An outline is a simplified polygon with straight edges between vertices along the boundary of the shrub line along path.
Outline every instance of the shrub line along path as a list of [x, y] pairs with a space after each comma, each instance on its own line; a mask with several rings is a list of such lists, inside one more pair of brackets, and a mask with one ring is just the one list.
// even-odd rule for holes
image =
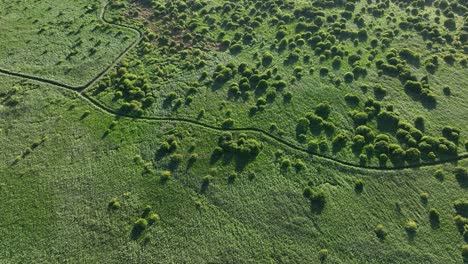
[[116, 24], [111, 21], [106, 20], [104, 15], [110, 2], [105, 2], [100, 12], [99, 17], [103, 22], [114, 26], [130, 30], [138, 35], [138, 38], [118, 55], [113, 62], [87, 83], [79, 86], [73, 86], [53, 80], [25, 74], [12, 71], [0, 68], [0, 73], [5, 75], [18, 77], [52, 85], [58, 87], [64, 88], [73, 92], [81, 98], [85, 100], [102, 112], [109, 115], [137, 120], [152, 121], [158, 122], [162, 121], [166, 122], [183, 123], [220, 132], [230, 131], [235, 132], [247, 132], [259, 134], [264, 137], [279, 143], [297, 151], [323, 159], [340, 165], [357, 169], [361, 169], [383, 171], [391, 171], [412, 168], [417, 168], [426, 167], [448, 163], [456, 162], [468, 158], [468, 153], [461, 154], [456, 157], [448, 159], [436, 161], [431, 163], [417, 164], [412, 164], [394, 167], [365, 166], [356, 164], [318, 153], [313, 153], [304, 148], [290, 142], [261, 129], [252, 127], [238, 128], [223, 128], [201, 122], [193, 119], [177, 117], [135, 116], [120, 113], [106, 106], [101, 102], [85, 93], [86, 89], [92, 86], [111, 70], [126, 54], [139, 44], [142, 39], [143, 35], [139, 29], [129, 26]]

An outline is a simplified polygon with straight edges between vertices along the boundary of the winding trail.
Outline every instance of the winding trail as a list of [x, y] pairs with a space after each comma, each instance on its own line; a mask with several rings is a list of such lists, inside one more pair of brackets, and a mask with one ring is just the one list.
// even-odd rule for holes
[[85, 93], [86, 89], [92, 86], [96, 83], [105, 75], [130, 51], [139, 44], [143, 36], [139, 29], [130, 26], [115, 24], [111, 21], [106, 20], [104, 15], [110, 2], [106, 2], [103, 6], [99, 16], [102, 21], [110, 25], [130, 30], [138, 34], [138, 38], [118, 55], [112, 63], [91, 80], [85, 84], [80, 86], [72, 86], [53, 80], [6, 70], [0, 68], [0, 74], [22, 78], [31, 80], [66, 89], [74, 93], [79, 97], [88, 102], [98, 110], [106, 114], [121, 118], [128, 118], [134, 120], [140, 120], [156, 122], [165, 122], [182, 123], [219, 132], [224, 132], [228, 131], [235, 132], [246, 132], [258, 134], [263, 137], [269, 139], [289, 148], [311, 156], [319, 158], [342, 166], [363, 170], [386, 171], [393, 171], [412, 168], [420, 168], [443, 164], [456, 162], [464, 159], [468, 159], [468, 153], [464, 153], [452, 158], [436, 161], [431, 163], [413, 164], [395, 167], [365, 166], [359, 165], [332, 157], [318, 153], [313, 153], [304, 148], [279, 137], [261, 129], [252, 127], [236, 128], [223, 128], [188, 118], [176, 117], [140, 116], [134, 116], [117, 112], [117, 111], [105, 105], [100, 101]]

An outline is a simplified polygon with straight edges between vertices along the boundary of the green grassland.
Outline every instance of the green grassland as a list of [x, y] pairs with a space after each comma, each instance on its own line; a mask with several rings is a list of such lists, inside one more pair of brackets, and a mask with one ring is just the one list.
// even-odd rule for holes
[[[211, 158], [221, 132], [182, 124], [121, 119], [101, 112], [75, 93], [27, 81], [1, 76], [1, 115], [0, 195], [3, 202], [0, 231], [2, 235], [0, 259], [4, 262], [178, 262], [258, 262], [318, 262], [320, 249], [328, 249], [330, 263], [455, 263], [461, 260], [462, 237], [453, 220], [455, 200], [466, 197], [466, 190], [460, 186], [453, 174], [454, 165], [467, 167], [467, 162], [416, 169], [385, 172], [350, 168], [294, 151], [251, 132], [245, 136], [262, 142], [261, 151], [255, 159], [239, 167], [236, 160], [222, 158], [214, 162]], [[134, 221], [143, 215], [148, 204], [152, 213], [157, 213], [161, 219], [136, 236], [132, 231]], [[302, 193], [306, 186], [325, 191], [327, 199], [322, 211], [315, 210]], [[160, 155], [161, 144], [171, 138], [179, 143], [174, 153], [183, 155], [178, 167], [171, 166], [171, 155]], [[279, 151], [295, 165], [302, 159], [303, 166], [281, 167], [277, 159]], [[431, 207], [440, 211], [440, 225], [432, 226], [427, 213]], [[409, 219], [416, 220], [418, 227], [416, 235], [407, 235], [404, 226]], [[380, 241], [373, 232], [377, 224], [383, 224], [388, 235]], [[356, 179], [365, 183], [362, 192], [355, 190]], [[439, 169], [445, 173], [445, 179], [437, 179], [434, 172]], [[110, 209], [110, 203], [115, 198], [120, 204], [119, 209]], [[165, 181], [161, 175], [167, 169], [172, 175]], [[425, 192], [429, 194], [428, 201], [423, 201], [420, 195]], [[190, 165], [189, 159], [194, 153], [198, 159]], [[14, 106], [7, 103], [12, 100], [20, 102]], [[203, 188], [206, 178], [210, 183]]]
[[0, 1], [0, 200], [0, 263], [468, 263], [468, 136], [467, 7], [465, 1], [340, 1], [244, 0], [230, 1], [124, 0], [102, 1]]
[[[463, 11], [467, 8], [453, 1], [456, 5], [422, 4], [418, 1], [405, 2], [387, 1], [380, 3], [373, 1], [356, 1], [344, 5], [340, 0], [321, 8], [318, 1], [312, 5], [302, 1], [207, 1], [170, 1], [163, 5], [161, 1], [118, 1], [111, 5], [109, 19], [141, 28], [146, 33], [139, 47], [97, 87], [90, 89], [89, 93], [114, 109], [137, 115], [198, 118], [207, 123], [219, 126], [256, 127], [307, 148], [310, 142], [316, 145], [322, 142], [328, 149], [311, 151], [366, 166], [379, 166], [379, 154], [385, 154], [390, 160], [384, 166], [401, 166], [407, 163], [430, 163], [435, 160], [446, 159], [466, 152], [463, 133], [459, 134], [448, 152], [420, 147], [422, 135], [431, 137], [431, 141], [449, 144], [442, 136], [444, 127], [460, 130], [467, 127], [466, 66], [466, 21]], [[403, 161], [391, 153], [375, 151], [374, 137], [384, 133], [399, 153], [415, 147], [422, 158], [413, 162]], [[324, 101], [330, 103], [331, 111], [327, 118], [319, 118], [319, 127], [312, 125], [315, 108]], [[425, 88], [413, 93], [404, 88], [408, 80], [414, 80]], [[370, 132], [363, 143], [354, 136], [364, 133], [357, 128], [364, 124]], [[345, 139], [344, 145], [334, 149], [331, 142], [338, 135]], [[299, 122], [305, 118], [309, 119], [304, 129], [297, 130]], [[415, 120], [422, 117], [424, 125], [416, 127]], [[447, 20], [454, 21], [454, 28], [445, 26]], [[346, 80], [346, 73], [354, 75], [354, 79]], [[392, 120], [380, 118], [379, 114], [390, 116]], [[264, 56], [271, 56], [271, 61], [264, 63]], [[398, 128], [408, 131], [397, 135]], [[264, 85], [259, 88], [259, 80], [264, 80]], [[243, 88], [243, 79], [247, 80], [247, 87]], [[247, 70], [239, 70], [242, 63]], [[322, 68], [328, 70], [325, 74], [321, 73]]]
[[100, 17], [104, 7], [102, 1], [35, 1], [31, 0], [21, 1], [13, 1], [1, 0], [0, 5], [0, 23], [3, 27], [0, 31], [0, 68], [14, 72], [57, 81], [73, 86], [79, 86], [84, 85], [113, 63], [113, 60], [138, 38], [138, 34], [129, 29], [107, 24]]

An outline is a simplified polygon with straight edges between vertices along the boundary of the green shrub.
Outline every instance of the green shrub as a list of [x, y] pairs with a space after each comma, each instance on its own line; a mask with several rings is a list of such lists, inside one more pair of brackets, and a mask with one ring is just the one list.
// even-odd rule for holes
[[440, 214], [437, 209], [433, 208], [432, 207], [429, 211], [429, 218], [432, 224], [433, 223], [439, 223], [440, 221]]
[[409, 80], [404, 84], [405, 91], [412, 94], [421, 94], [422, 90], [422, 86], [420, 82]]
[[160, 176], [161, 181], [165, 182], [165, 181], [169, 180], [172, 175], [172, 172], [168, 170], [166, 170], [162, 172]]
[[308, 143], [308, 151], [312, 153], [317, 153], [319, 146], [318, 142], [315, 140], [310, 140]]
[[319, 259], [322, 263], [323, 262], [328, 258], [329, 252], [327, 249], [321, 249], [319, 252]]
[[109, 202], [109, 206], [108, 204], [109, 208], [110, 208], [115, 210], [120, 208], [121, 206], [120, 202], [116, 199], [118, 198], [114, 198]]
[[327, 102], [326, 102], [318, 104], [315, 108], [315, 114], [323, 118], [323, 119], [327, 119], [331, 111], [331, 105]]
[[266, 67], [270, 65], [272, 63], [273, 59], [273, 55], [271, 53], [267, 52], [263, 54], [262, 59], [262, 65]]
[[347, 72], [344, 76], [344, 81], [347, 83], [351, 83], [354, 79], [354, 74], [351, 72]]
[[147, 220], [142, 218], [137, 219], [134, 223], [134, 228], [138, 230], [145, 230], [147, 228], [148, 224]]
[[436, 170], [435, 175], [435, 176], [439, 181], [443, 181], [445, 177], [445, 174], [443, 170], [440, 169]]
[[382, 224], [378, 224], [375, 228], [375, 230], [374, 231], [377, 237], [382, 240], [387, 236], [387, 232]]
[[456, 215], [453, 219], [455, 223], [455, 224], [461, 233], [464, 229], [465, 225], [468, 225], [468, 219], [463, 217], [460, 215]]
[[241, 52], [242, 50], [242, 45], [240, 44], [235, 44], [229, 47], [229, 50], [232, 54], [236, 54]]
[[156, 213], [151, 213], [153, 214], [150, 214], [148, 218], [148, 222], [149, 224], [153, 224], [159, 221], [160, 220], [160, 216]]
[[320, 72], [319, 72], [321, 76], [325, 76], [328, 75], [329, 71], [329, 70], [328, 68], [322, 67], [321, 69], [320, 67]]
[[312, 189], [308, 186], [304, 188], [303, 192], [303, 196], [308, 199], [310, 199], [312, 197], [313, 193]]
[[340, 150], [345, 147], [348, 139], [346, 135], [342, 133], [340, 133], [333, 138], [332, 143], [334, 150]]
[[364, 185], [363, 181], [359, 179], [355, 181], [354, 184], [354, 188], [356, 192], [361, 193], [363, 191]]
[[422, 192], [421, 194], [420, 192], [420, 200], [425, 204], [427, 204], [429, 196], [430, 195], [426, 192]]
[[410, 148], [405, 151], [406, 160], [410, 163], [419, 163], [420, 159], [420, 151], [418, 149], [414, 148]]
[[408, 234], [415, 234], [417, 230], [418, 227], [416, 222], [413, 220], [408, 220], [405, 225], [405, 229]]
[[465, 260], [468, 260], [468, 245], [463, 245], [462, 248], [461, 252], [462, 256]]
[[234, 120], [232, 118], [228, 118], [224, 120], [222, 124], [222, 128], [226, 129], [229, 128], [233, 127], [234, 123]]
[[468, 170], [465, 168], [459, 166], [455, 168], [454, 173], [457, 180], [460, 184], [461, 185], [465, 187], [468, 185]]
[[454, 207], [456, 211], [457, 214], [462, 216], [463, 217], [468, 217], [468, 199], [459, 199], [454, 202]]

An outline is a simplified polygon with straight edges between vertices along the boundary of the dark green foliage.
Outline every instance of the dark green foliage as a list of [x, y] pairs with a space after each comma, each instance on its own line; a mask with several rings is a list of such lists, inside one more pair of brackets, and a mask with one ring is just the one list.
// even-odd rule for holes
[[120, 208], [121, 206], [120, 202], [115, 198], [114, 198], [109, 202], [108, 206], [110, 209], [114, 209], [115, 210]]
[[461, 254], [465, 261], [468, 260], [468, 245], [463, 245], [461, 250]]
[[327, 196], [326, 194], [323, 190], [319, 189], [313, 189], [309, 187], [306, 187], [303, 192], [304, 197], [308, 199], [310, 201], [311, 205], [313, 211], [319, 213], [323, 210], [326, 202], [326, 198]]
[[421, 83], [420, 83], [416, 81], [412, 81], [410, 80], [406, 82], [404, 86], [406, 92], [413, 94], [420, 94], [422, 91], [422, 87]]
[[410, 235], [414, 235], [416, 232], [418, 227], [416, 222], [414, 220], [410, 220], [406, 222], [405, 227], [406, 232]]
[[349, 83], [353, 81], [354, 79], [354, 74], [351, 72], [347, 72], [344, 76], [344, 78], [345, 82]]
[[[467, 188], [468, 186], [468, 171], [466, 168], [460, 167], [456, 167], [454, 172], [455, 176], [455, 177], [458, 182], [462, 187]], [[467, 211], [468, 213], [468, 210]]]
[[273, 55], [271, 53], [267, 52], [263, 54], [262, 58], [262, 62], [263, 66], [267, 67], [268, 66], [272, 63], [273, 59]]
[[147, 220], [142, 218], [137, 219], [134, 223], [134, 228], [138, 230], [145, 230], [147, 228], [148, 224]]
[[410, 148], [408, 149], [407, 149], [405, 154], [406, 156], [406, 160], [410, 163], [419, 163], [420, 161], [421, 154], [419, 150], [416, 148]]
[[440, 213], [435, 208], [431, 208], [429, 211], [429, 219], [432, 226], [438, 226], [440, 223]]
[[252, 159], [256, 157], [260, 152], [262, 148], [262, 144], [256, 140], [251, 138], [248, 138], [244, 135], [239, 135], [239, 138], [236, 140], [230, 133], [226, 133], [221, 137], [219, 138], [218, 143], [224, 153], [236, 154], [241, 158]]
[[360, 180], [356, 180], [354, 183], [354, 188], [357, 193], [362, 193], [364, 188], [364, 184], [362, 180], [358, 179]]
[[229, 48], [229, 51], [233, 54], [237, 54], [241, 52], [242, 50], [242, 45], [240, 44], [233, 44], [235, 45], [231, 45]]
[[334, 137], [332, 141], [333, 149], [335, 151], [339, 151], [345, 147], [348, 139], [346, 135], [342, 133], [340, 133]]
[[327, 119], [331, 111], [331, 105], [327, 102], [326, 102], [318, 104], [315, 108], [315, 114], [319, 115], [317, 116], [324, 118], [322, 119]]
[[[319, 260], [322, 262], [326, 261], [327, 257], [328, 259], [329, 251], [326, 249], [321, 249], [319, 252]], [[468, 257], [468, 254], [467, 255]]]
[[329, 69], [324, 67], [320, 68], [320, 76], [324, 76], [328, 75], [329, 71]]
[[359, 100], [360, 101], [358, 96], [351, 94], [346, 94], [345, 97], [345, 101], [349, 104], [353, 106], [357, 106], [359, 104]]
[[453, 205], [457, 214], [462, 216], [463, 217], [467, 218], [468, 216], [468, 200], [466, 199], [458, 199], [460, 200], [456, 200]]
[[377, 115], [377, 121], [379, 129], [385, 131], [395, 131], [397, 127], [399, 120], [399, 119], [393, 112], [383, 111]]

